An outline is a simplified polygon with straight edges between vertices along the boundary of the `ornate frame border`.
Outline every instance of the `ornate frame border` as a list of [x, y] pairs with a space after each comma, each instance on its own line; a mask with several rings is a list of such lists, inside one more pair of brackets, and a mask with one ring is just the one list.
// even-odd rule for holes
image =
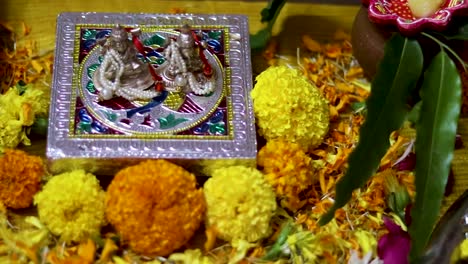
[[[46, 155], [51, 162], [63, 159], [88, 159], [94, 163], [101, 159], [142, 159], [146, 158], [185, 159], [199, 160], [206, 159], [255, 159], [257, 151], [255, 125], [250, 92], [253, 87], [248, 24], [247, 17], [240, 15], [145, 14], [117, 13], [89, 13], [63, 13], [58, 16], [56, 32], [56, 46], [50, 112], [47, 148]], [[75, 72], [79, 66], [74, 64], [74, 55], [77, 25], [90, 24], [118, 24], [130, 25], [146, 25], [166, 27], [170, 25], [181, 26], [185, 23], [201, 27], [208, 26], [219, 26], [228, 27], [230, 36], [228, 55], [229, 67], [226, 72], [231, 74], [226, 78], [231, 81], [228, 85], [231, 93], [228, 97], [233, 108], [231, 123], [227, 125], [233, 129], [233, 138], [212, 139], [208, 140], [195, 138], [174, 139], [169, 137], [156, 139], [152, 138], [105, 138], [101, 139], [91, 138], [74, 138], [69, 136], [71, 108], [73, 101], [73, 78], [77, 78]]]

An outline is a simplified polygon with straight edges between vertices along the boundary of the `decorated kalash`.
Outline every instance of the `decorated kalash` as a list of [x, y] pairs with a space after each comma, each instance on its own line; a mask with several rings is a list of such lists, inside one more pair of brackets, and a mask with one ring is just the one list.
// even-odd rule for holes
[[[356, 18], [352, 34], [339, 30], [327, 41], [319, 42], [312, 35], [302, 34], [293, 58], [281, 54], [277, 38], [271, 38], [271, 29], [285, 1], [274, 0], [261, 12], [266, 28], [250, 36], [247, 17], [238, 15], [63, 13], [58, 17], [55, 53], [38, 53], [33, 43], [20, 41], [31, 32], [26, 25], [0, 24], [0, 74], [5, 77], [0, 86], [0, 263], [69, 264], [81, 263], [118, 264], [149, 263], [156, 264], [300, 264], [347, 263], [351, 264], [462, 263], [468, 259], [468, 243], [466, 239], [467, 191], [451, 171], [451, 162], [467, 151], [461, 139], [468, 134], [466, 118], [459, 118], [460, 113], [468, 113], [468, 102], [463, 95], [466, 84], [465, 56], [452, 41], [468, 39], [463, 11], [468, 9], [468, 2], [463, 0], [433, 1], [372, 0], [364, 2]], [[31, 150], [46, 138], [44, 158]], [[435, 52], [429, 50], [426, 40], [436, 46]], [[440, 206], [451, 206], [445, 214]]]

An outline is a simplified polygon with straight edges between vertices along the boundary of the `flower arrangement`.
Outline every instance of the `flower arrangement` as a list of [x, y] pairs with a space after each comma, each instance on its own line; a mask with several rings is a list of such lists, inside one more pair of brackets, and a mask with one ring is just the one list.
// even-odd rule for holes
[[[421, 148], [420, 128], [415, 142], [413, 125], [395, 126], [403, 103], [395, 99], [404, 98], [406, 86], [412, 84], [417, 88], [416, 82], [421, 76], [411, 76], [419, 67], [405, 68], [409, 63], [399, 63], [399, 70], [394, 62], [399, 58], [407, 62], [419, 57], [416, 43], [409, 37], [397, 36], [390, 40], [380, 71], [387, 70], [374, 78], [370, 97], [368, 84], [362, 79], [364, 73], [353, 57], [349, 36], [338, 31], [333, 40], [323, 44], [306, 35], [302, 36], [301, 56], [297, 58], [298, 66], [275, 56], [274, 44], [270, 44], [264, 54], [272, 66], [260, 75], [252, 95], [259, 128], [266, 141], [258, 153], [257, 170], [248, 164], [240, 166], [230, 161], [218, 160], [204, 164], [202, 172], [187, 170], [166, 160], [149, 160], [119, 171], [107, 186], [85, 171], [73, 171], [52, 177], [35, 197], [40, 218], [23, 218], [8, 201], [28, 201], [40, 188], [40, 179], [45, 169], [39, 158], [32, 157], [19, 150], [6, 150], [0, 161], [0, 166], [6, 173], [0, 174], [0, 182], [7, 182], [8, 199], [2, 197], [4, 184], [0, 187], [0, 235], [0, 261], [31, 261], [35, 263], [276, 263], [405, 263], [415, 244], [414, 228], [424, 214], [414, 211], [410, 215], [411, 203], [421, 195], [417, 163], [426, 158], [418, 152]], [[413, 111], [418, 127], [427, 115], [428, 90], [423, 90], [421, 112]], [[274, 0], [263, 13], [265, 20], [275, 19], [284, 2]], [[389, 109], [398, 109], [395, 113], [382, 113], [376, 133], [368, 133], [375, 119], [375, 109]], [[424, 89], [426, 79], [433, 84], [434, 68], [432, 61], [421, 84]], [[468, 243], [462, 243], [453, 256], [466, 259]], [[442, 54], [444, 68], [449, 72], [454, 69]], [[370, 144], [372, 151], [363, 152], [363, 144]], [[6, 140], [18, 138], [17, 133], [4, 136]], [[429, 185], [445, 186], [441, 175], [438, 182]], [[356, 176], [356, 168], [362, 168], [363, 175]], [[329, 223], [322, 226], [327, 215], [332, 217]], [[386, 104], [378, 104], [383, 96], [388, 99]], [[15, 99], [25, 95], [20, 90]], [[405, 71], [406, 77], [395, 73]], [[451, 75], [442, 70], [444, 78]], [[422, 140], [426, 140], [428, 133], [424, 132]], [[454, 119], [449, 125], [453, 131]], [[66, 220], [71, 214], [74, 221]], [[269, 24], [264, 32], [272, 29]], [[343, 201], [347, 204], [338, 208]]]

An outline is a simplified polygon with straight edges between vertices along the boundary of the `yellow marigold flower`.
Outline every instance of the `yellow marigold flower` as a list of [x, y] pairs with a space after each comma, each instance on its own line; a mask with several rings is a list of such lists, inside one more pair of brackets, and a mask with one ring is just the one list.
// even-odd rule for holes
[[211, 176], [215, 170], [225, 167], [235, 166], [256, 167], [256, 162], [255, 160], [247, 159], [208, 159], [206, 160], [202, 160], [200, 163], [201, 167], [199, 171], [202, 174], [206, 176]]
[[276, 208], [275, 194], [264, 178], [261, 172], [255, 169], [241, 166], [233, 166], [215, 170], [211, 178], [204, 184], [204, 191], [207, 204], [207, 214], [206, 225], [209, 227], [214, 226], [217, 231], [220, 238], [229, 241], [236, 239], [241, 239], [253, 242], [266, 237], [271, 233], [270, 221], [275, 212]]
[[164, 160], [149, 160], [134, 166], [128, 167], [118, 172], [109, 186], [106, 197], [106, 214], [109, 221], [129, 244], [132, 249], [136, 252], [148, 255], [168, 255], [188, 242], [200, 225], [206, 208], [202, 190], [196, 188], [196, 177], [181, 167]]
[[451, 263], [461, 263], [463, 259], [464, 260], [468, 260], [468, 240], [464, 239], [461, 243], [454, 251], [452, 254], [451, 261]]
[[253, 100], [254, 110], [259, 128], [259, 134], [263, 136], [268, 140], [280, 138], [297, 143], [301, 146], [303, 146], [307, 151], [319, 145], [328, 131], [329, 123], [329, 107], [327, 102], [316, 87], [307, 80], [299, 71], [283, 66], [269, 68], [260, 74], [256, 79], [257, 83], [251, 93]]
[[25, 151], [6, 149], [4, 155], [0, 157], [0, 203], [3, 203], [7, 207], [16, 209], [29, 207], [33, 200], [34, 195], [39, 191], [41, 179], [44, 173], [44, 166], [41, 158], [36, 156], [30, 156]]
[[360, 247], [362, 254], [365, 255], [369, 252], [371, 252], [375, 253], [375, 252], [377, 248], [377, 242], [376, 235], [370, 231], [362, 229], [359, 229], [354, 231], [354, 236], [356, 239]]
[[34, 122], [35, 116], [39, 114], [46, 115], [48, 106], [44, 99], [43, 92], [31, 86], [25, 87], [24, 93], [20, 94], [19, 88], [14, 87], [9, 89], [5, 94], [0, 94], [0, 148], [13, 148], [22, 143], [26, 145], [30, 145], [30, 142], [23, 127], [26, 126], [31, 126]]
[[4, 148], [14, 148], [22, 142], [26, 145], [30, 145], [30, 141], [25, 134], [22, 122], [13, 118], [7, 113], [6, 109], [0, 106], [0, 150]]
[[29, 101], [35, 116], [48, 116], [50, 97], [50, 87], [42, 85], [38, 83], [33, 84], [29, 84], [24, 88], [25, 92], [21, 95], [25, 101]]
[[181, 253], [174, 253], [170, 255], [168, 259], [178, 264], [213, 264], [215, 263], [212, 258], [203, 255], [200, 249], [188, 249]]
[[46, 183], [41, 192], [36, 195], [34, 201], [37, 206], [40, 220], [47, 226], [52, 233], [59, 236], [62, 241], [67, 242], [75, 241], [79, 242], [89, 238], [89, 236], [100, 232], [100, 228], [105, 224], [105, 194], [95, 176], [82, 170], [75, 170], [70, 172], [61, 174], [53, 177]]
[[[347, 237], [342, 236], [343, 231], [341, 229], [337, 224], [335, 220], [334, 220], [327, 225], [322, 227], [315, 232], [307, 231], [299, 231], [287, 237], [287, 246], [289, 249], [293, 263], [308, 263], [312, 264], [331, 263], [346, 263], [346, 261], [339, 261], [340, 258], [347, 260], [350, 256], [350, 252], [355, 249], [353, 243], [360, 247], [364, 254], [368, 252], [375, 253], [377, 242], [374, 235], [369, 232], [362, 229], [352, 230], [346, 230]], [[358, 243], [364, 243], [364, 245], [356, 244], [356, 239]]]
[[314, 179], [313, 175], [315, 171], [312, 160], [303, 150], [298, 144], [288, 142], [281, 140], [273, 140], [268, 142], [258, 153], [257, 162], [260, 167], [263, 167], [263, 172], [267, 180], [273, 188], [280, 199], [282, 206], [296, 212], [303, 204], [299, 198], [299, 194], [313, 184]]

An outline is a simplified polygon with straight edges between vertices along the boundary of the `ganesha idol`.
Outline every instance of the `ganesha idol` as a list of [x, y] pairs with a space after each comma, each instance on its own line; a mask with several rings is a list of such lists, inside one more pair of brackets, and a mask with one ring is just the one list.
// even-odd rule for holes
[[[213, 92], [214, 84], [211, 67], [207, 61], [203, 62], [197, 44], [191, 29], [188, 25], [183, 26], [177, 39], [171, 38], [166, 45], [164, 54], [166, 62], [155, 71], [150, 64], [143, 61], [137, 56], [138, 52], [142, 53], [144, 51], [138, 51], [135, 42], [129, 39], [129, 32], [135, 41], [141, 33], [138, 28], [128, 31], [117, 24], [108, 38], [99, 40], [102, 47], [103, 60], [101, 65], [95, 72], [93, 78], [94, 84], [99, 93], [99, 100], [109, 100], [115, 97], [122, 97], [130, 101], [151, 99], [161, 95], [161, 86], [165, 87], [167, 91], [176, 92], [193, 93], [197, 95], [205, 95]], [[203, 45], [199, 41], [198, 45]]]
[[150, 88], [154, 85], [154, 81], [150, 73], [147, 65], [137, 58], [137, 51], [132, 42], [128, 37], [127, 30], [117, 25], [112, 31], [108, 39], [99, 41], [103, 44], [102, 53], [104, 57], [102, 64], [96, 71], [93, 78], [94, 84], [102, 100], [108, 100], [115, 96], [120, 96], [129, 100], [140, 99], [149, 99], [157, 96], [158, 92]]

